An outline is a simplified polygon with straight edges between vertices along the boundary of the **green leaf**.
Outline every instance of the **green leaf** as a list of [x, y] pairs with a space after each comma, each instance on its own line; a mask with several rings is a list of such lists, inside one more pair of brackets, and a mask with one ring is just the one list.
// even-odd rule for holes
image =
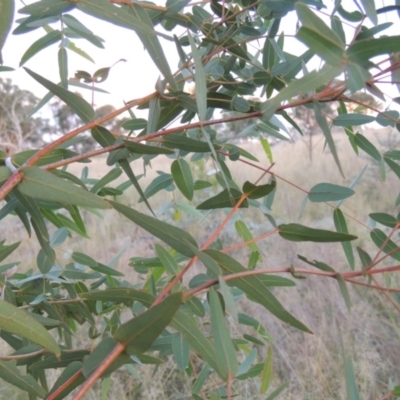
[[[376, 228], [371, 231], [370, 236], [372, 240], [378, 248], [382, 249], [382, 251], [398, 261], [400, 261], [400, 249], [398, 245], [387, 237], [387, 235], [381, 230]], [[382, 248], [382, 247], [385, 242], [385, 246]]]
[[271, 148], [269, 143], [268, 140], [261, 136], [260, 137], [260, 141], [264, 150], [265, 154], [266, 154], [268, 159], [271, 164], [273, 163], [273, 157]]
[[[338, 232], [348, 234], [348, 230], [347, 226], [346, 221], [342, 212], [338, 207], [334, 211], [333, 216], [335, 227], [337, 231]], [[348, 262], [351, 269], [354, 270], [355, 266], [355, 263], [353, 249], [350, 243], [348, 242], [342, 242], [342, 246], [346, 257]]]
[[376, 118], [372, 116], [368, 115], [361, 114], [355, 113], [351, 113], [347, 114], [343, 114], [339, 115], [333, 119], [332, 123], [336, 126], [341, 126], [345, 127], [350, 126], [357, 126], [373, 122]]
[[189, 357], [190, 349], [188, 344], [183, 337], [181, 333], [177, 332], [172, 335], [172, 349], [175, 360], [177, 365], [180, 370], [185, 371], [189, 363]]
[[125, 129], [130, 131], [139, 130], [145, 129], [147, 126], [147, 120], [146, 120], [142, 118], [136, 118], [127, 121], [122, 124], [121, 127]]
[[19, 66], [21, 66], [27, 62], [31, 58], [39, 52], [44, 49], [61, 40], [62, 36], [61, 32], [58, 30], [52, 30], [44, 36], [36, 41], [28, 48], [21, 58]]
[[0, 244], [0, 262], [4, 260], [7, 257], [19, 246], [20, 242], [13, 243], [12, 245], [4, 245], [4, 242], [3, 242], [1, 243]]
[[299, 79], [292, 81], [285, 87], [273, 98], [263, 103], [261, 109], [263, 113], [263, 120], [269, 120], [282, 102], [298, 96], [309, 93], [324, 85], [333, 79], [342, 72], [342, 68], [336, 67], [330, 65], [326, 65], [318, 71], [314, 71], [306, 75]]
[[331, 27], [332, 29], [340, 39], [343, 44], [347, 43], [346, 42], [346, 38], [342, 22], [338, 16], [333, 16], [331, 19]]
[[319, 202], [336, 201], [344, 199], [352, 196], [355, 192], [350, 188], [332, 184], [328, 183], [321, 183], [312, 187], [308, 195], [308, 199], [312, 202]]
[[138, 181], [127, 159], [124, 158], [119, 160], [119, 163], [122, 168], [137, 191], [140, 197], [140, 200], [144, 201], [144, 202], [149, 210], [153, 215], [155, 215]]
[[336, 164], [338, 167], [343, 177], [343, 172], [341, 166], [339, 158], [330, 128], [327, 123], [326, 118], [322, 113], [320, 103], [316, 101], [313, 102], [315, 115], [316, 120], [322, 131], [324, 135], [329, 148], [334, 158]]
[[[235, 286], [246, 293], [247, 296], [252, 300], [262, 305], [274, 315], [283, 321], [305, 332], [311, 332], [307, 327], [286, 311], [279, 301], [272, 295], [267, 286], [259, 276], [253, 275], [255, 276], [246, 276], [232, 280], [227, 281], [228, 286]], [[215, 260], [220, 266], [224, 276], [228, 276], [232, 274], [248, 271], [239, 263], [236, 260], [229, 256], [216, 250], [207, 249], [203, 252], [207, 254]]]
[[71, 257], [74, 261], [80, 264], [88, 266], [90, 268], [95, 271], [105, 274], [109, 276], [124, 276], [124, 274], [118, 271], [99, 263], [89, 256], [83, 253], [79, 252], [73, 252], [72, 256]]
[[322, 262], [316, 261], [311, 262], [306, 258], [300, 255], [298, 255], [298, 258], [303, 261], [310, 265], [311, 265], [323, 271], [330, 272], [336, 272], [333, 268], [326, 264]]
[[357, 386], [353, 365], [351, 358], [349, 355], [344, 355], [344, 368], [346, 384], [346, 395], [347, 400], [360, 400], [360, 398]]
[[215, 276], [215, 277], [220, 275], [221, 274], [220, 269], [218, 265], [214, 260], [213, 258], [208, 255], [204, 252], [198, 249], [189, 243], [187, 242], [188, 246], [204, 265], [207, 269], [211, 275]]
[[189, 164], [183, 159], [179, 158], [172, 163], [171, 168], [171, 173], [174, 181], [177, 186], [182, 193], [190, 202], [193, 198], [194, 189], [193, 184], [193, 179]]
[[26, 14], [38, 17], [43, 18], [51, 16], [55, 16], [71, 10], [72, 10], [76, 5], [67, 1], [61, 0], [42, 0], [33, 3], [22, 8], [18, 12], [22, 14]]
[[58, 50], [58, 55], [59, 73], [62, 87], [67, 88], [68, 86], [68, 55], [66, 50], [65, 47], [60, 47], [59, 52]]
[[5, 301], [0, 300], [0, 329], [4, 329], [6, 331], [17, 335], [27, 339], [43, 347], [49, 351], [59, 356], [61, 353], [60, 349], [57, 343], [44, 327], [26, 312]]
[[55, 252], [51, 247], [49, 243], [49, 236], [45, 222], [41, 212], [35, 200], [28, 198], [16, 188], [13, 191], [13, 193], [26, 211], [28, 211], [31, 217], [31, 223], [37, 237], [39, 243], [42, 249], [39, 251], [37, 260], [42, 261], [38, 263], [39, 268], [42, 273], [47, 273], [52, 266], [55, 260]]
[[399, 120], [400, 115], [398, 111], [394, 110], [388, 110], [386, 111], [378, 114], [376, 118], [376, 122], [382, 126], [385, 127], [390, 126], [394, 128], [396, 124], [396, 120]]
[[[173, 134], [167, 135], [162, 137], [161, 142], [164, 146], [169, 148], [178, 149], [189, 152], [201, 153], [206, 152], [212, 152], [208, 143], [203, 141], [197, 140], [182, 135]], [[222, 147], [215, 145], [216, 150]]]
[[378, 21], [377, 11], [376, 10], [375, 5], [375, 1], [373, 0], [361, 0], [361, 3], [364, 10], [366, 14], [370, 20], [374, 25], [377, 25]]
[[204, 384], [210, 373], [210, 366], [209, 368], [208, 364], [204, 364], [194, 383], [192, 387], [192, 393], [195, 394], [199, 393], [201, 390]]
[[[369, 217], [375, 221], [383, 225], [388, 227], [393, 228], [399, 223], [394, 217], [388, 214], [384, 213], [372, 213], [368, 215], [370, 216]], [[0, 260], [1, 262], [1, 258], [0, 256]]]
[[220, 289], [220, 293], [222, 294], [226, 309], [227, 309], [229, 313], [232, 317], [235, 323], [238, 323], [238, 313], [235, 300], [233, 295], [232, 290], [225, 282], [223, 278], [220, 275], [218, 278]]
[[[247, 226], [243, 221], [239, 220], [238, 219], [235, 223], [235, 228], [240, 237], [246, 242], [252, 241], [253, 237], [250, 231]], [[254, 242], [250, 243], [246, 245], [253, 251], [251, 252], [258, 252], [260, 251], [258, 245]]]
[[264, 68], [269, 71], [274, 67], [276, 58], [276, 53], [271, 43], [271, 39], [267, 38], [266, 39], [264, 45], [262, 55], [263, 53], [263, 58], [262, 63]]
[[171, 325], [171, 326], [182, 334], [192, 350], [196, 351], [222, 378], [222, 374], [219, 370], [220, 368], [216, 358], [214, 345], [210, 342], [198, 327], [191, 315], [180, 310], [176, 313]]
[[[205, 210], [221, 208], [227, 208], [225, 207], [231, 208], [241, 199], [242, 194], [239, 190], [235, 189], [225, 189], [217, 195], [204, 201], [204, 202], [197, 206], [196, 208], [200, 210]], [[240, 208], [247, 208], [248, 204], [247, 199], [240, 206]]]
[[73, 204], [84, 207], [100, 208], [103, 209], [110, 208], [109, 204], [94, 194], [65, 180], [59, 178], [50, 172], [49, 172], [37, 167], [24, 167], [20, 169], [24, 175], [24, 179], [18, 186], [20, 191], [27, 196], [48, 201], [53, 201], [65, 204]]
[[251, 199], [258, 199], [266, 196], [273, 191], [276, 187], [276, 180], [272, 179], [270, 183], [262, 185], [255, 185], [252, 183], [248, 181], [246, 181], [243, 185], [242, 189], [244, 193], [248, 194], [248, 198]]
[[386, 54], [396, 53], [400, 51], [400, 36], [384, 36], [377, 38], [371, 38], [354, 42], [347, 50], [347, 54], [350, 60], [360, 64], [360, 65], [367, 66], [369, 61], [371, 58], [379, 55]]
[[390, 168], [396, 175], [400, 180], [400, 167], [397, 163], [386, 157], [384, 157], [384, 160], [386, 163]]
[[[0, 0], [0, 64], [3, 64], [2, 51], [3, 47], [6, 42], [7, 38], [12, 26], [14, 17], [15, 1], [13, 0]], [[6, 68], [8, 67], [3, 67]]]
[[36, 381], [32, 375], [28, 374], [26, 375], [22, 375], [19, 369], [16, 365], [16, 361], [0, 361], [0, 378], [9, 383], [29, 393], [34, 396], [45, 399], [46, 395], [46, 391]]
[[182, 269], [178, 264], [173, 256], [163, 247], [159, 244], [155, 244], [155, 250], [162, 264], [167, 272], [171, 275], [175, 275]]
[[336, 277], [337, 280], [339, 285], [340, 290], [346, 305], [347, 308], [350, 312], [351, 306], [351, 302], [349, 293], [347, 288], [346, 283], [342, 275], [340, 274], [339, 273]]
[[[176, 83], [172, 74], [166, 57], [161, 44], [154, 29], [153, 24], [148, 13], [143, 9], [139, 3], [133, 3], [128, 8], [128, 14], [133, 23], [132, 17], [135, 17], [135, 24], [136, 26], [138, 21], [145, 24], [147, 29], [152, 31], [150, 33], [146, 33], [139, 29], [138, 30], [134, 28], [143, 45], [151, 57], [154, 63], [170, 85], [172, 89], [177, 89]], [[122, 10], [126, 9], [126, 7], [122, 6]]]
[[188, 233], [181, 229], [141, 213], [122, 204], [112, 201], [108, 202], [113, 206], [115, 210], [119, 212], [132, 221], [163, 241], [182, 254], [190, 257], [194, 257], [193, 251], [187, 246], [186, 241], [197, 247], [197, 244], [194, 238]]
[[229, 374], [235, 377], [238, 367], [238, 365], [235, 350], [225, 319], [217, 292], [213, 288], [209, 292], [210, 311], [211, 319], [211, 329], [215, 344], [216, 352], [216, 357], [218, 361], [224, 380], [227, 380]]
[[153, 342], [162, 332], [171, 321], [178, 310], [182, 303], [182, 293], [178, 292], [171, 295], [161, 303], [149, 309], [145, 312], [118, 327], [113, 336], [116, 341], [123, 343], [126, 347], [126, 352], [131, 355], [143, 353], [150, 347]]
[[55, 84], [25, 67], [24, 68], [28, 74], [45, 87], [52, 93], [57, 96], [63, 101], [81, 118], [83, 122], [88, 123], [92, 121], [95, 117], [95, 113], [93, 109], [88, 102], [79, 96]]
[[104, 48], [103, 41], [105, 41], [92, 33], [94, 32], [91, 31], [77, 19], [71, 15], [67, 14], [62, 15], [62, 20], [66, 25], [80, 36], [84, 38], [94, 45], [100, 48]]
[[267, 397], [266, 396], [265, 400], [273, 400], [277, 398], [286, 388], [288, 385], [289, 384], [285, 383], [280, 386]]
[[90, 191], [94, 194], [97, 194], [99, 190], [111, 182], [117, 179], [121, 176], [122, 172], [120, 168], [113, 168], [93, 185]]
[[[51, 389], [48, 395], [50, 395], [54, 392], [82, 369], [82, 362], [78, 361], [73, 361], [67, 366], [58, 378]], [[61, 400], [67, 396], [70, 392], [80, 385], [85, 381], [85, 377], [81, 373], [74, 381], [69, 383], [67, 387], [57, 396], [53, 400]]]
[[249, 111], [250, 110], [250, 106], [248, 102], [244, 98], [237, 96], [236, 96], [232, 98], [231, 103], [231, 108], [236, 111], [238, 112], [245, 113]]
[[171, 175], [166, 173], [162, 173], [149, 184], [144, 193], [144, 194], [147, 199], [159, 192], [159, 191], [170, 187], [173, 183], [173, 179]]
[[318, 229], [311, 228], [298, 224], [292, 223], [290, 224], [283, 224], [279, 225], [279, 232], [280, 236], [286, 240], [299, 242], [304, 241], [318, 242], [322, 243], [327, 242], [337, 242], [348, 241], [357, 239], [357, 237], [349, 234]]
[[378, 161], [380, 161], [382, 157], [381, 156], [381, 155], [374, 145], [364, 136], [358, 133], [357, 133], [354, 138], [357, 146], [364, 151], [373, 158]]
[[206, 77], [201, 58], [196, 45], [193, 38], [188, 31], [189, 44], [190, 43], [192, 55], [194, 62], [196, 71], [195, 73], [196, 97], [197, 109], [200, 121], [205, 121], [207, 112], [207, 88]]
[[316, 15], [304, 4], [300, 3], [296, 3], [295, 7], [299, 18], [302, 24], [296, 35], [297, 39], [304, 43], [314, 52], [328, 63], [332, 65], [339, 66], [341, 65], [343, 54], [344, 56], [344, 44], [334, 31], [329, 28], [322, 19], [321, 19]]
[[[99, 366], [107, 357], [117, 344], [117, 343], [111, 336], [106, 336], [97, 346], [84, 361], [82, 369], [83, 376], [86, 378], [90, 376]], [[124, 365], [134, 362], [132, 357], [125, 352], [118, 356], [106, 370], [103, 375], [107, 375]]]
[[130, 304], [134, 301], [138, 301], [146, 305], [150, 305], [154, 299], [152, 295], [142, 291], [130, 288], [122, 287], [114, 288], [102, 290], [95, 290], [88, 292], [83, 292], [79, 294], [81, 298], [90, 300], [99, 301], [107, 301], [119, 303], [126, 303]]
[[262, 393], [266, 393], [269, 388], [271, 382], [272, 374], [272, 348], [273, 347], [269, 346], [267, 352], [267, 357], [266, 357], [261, 376], [261, 385], [260, 392]]

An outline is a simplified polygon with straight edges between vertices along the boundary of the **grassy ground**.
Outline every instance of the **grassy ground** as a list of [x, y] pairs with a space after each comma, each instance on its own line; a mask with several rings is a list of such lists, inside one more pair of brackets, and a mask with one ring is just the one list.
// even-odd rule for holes
[[[387, 391], [389, 382], [400, 382], [399, 360], [400, 356], [398, 316], [383, 295], [349, 287], [353, 309], [347, 310], [336, 281], [314, 277], [296, 280], [296, 288], [274, 289], [274, 293], [289, 311], [313, 330], [313, 335], [302, 334], [282, 323], [259, 307], [243, 300], [240, 305], [241, 309], [259, 318], [273, 338], [273, 388], [287, 381], [288, 387], [280, 398], [290, 400], [346, 399], [343, 353], [352, 357], [361, 399], [377, 399]], [[393, 205], [397, 194], [398, 181], [389, 173], [385, 182], [380, 181], [378, 166], [362, 155], [355, 156], [345, 136], [337, 134], [336, 139], [345, 178], [341, 176], [328, 150], [323, 148], [322, 136], [315, 136], [315, 146], [310, 163], [307, 142], [299, 140], [296, 144], [282, 143], [273, 148], [274, 162], [273, 172], [299, 187], [308, 190], [317, 183], [324, 182], [348, 185], [367, 163], [368, 167], [353, 197], [346, 201], [341, 209], [354, 219], [348, 218], [349, 229], [360, 237], [357, 244], [374, 254], [375, 250], [368, 241], [368, 213], [378, 210], [393, 213]], [[128, 223], [114, 212], [106, 212], [103, 219], [86, 214], [91, 240], [83, 240], [76, 236], [57, 252], [57, 257], [64, 258], [73, 251], [83, 251], [98, 260], [107, 263], [121, 248], [126, 249], [117, 266], [130, 282], [137, 282], [140, 278], [127, 263], [131, 257], [154, 256], [154, 238], [146, 232]], [[173, 369], [173, 364], [169, 360], [154, 374], [151, 368], [124, 368], [114, 374], [107, 399], [180, 399], [188, 395], [188, 378]], [[299, 244], [283, 241], [276, 235], [259, 243], [264, 260], [258, 266], [265, 268], [306, 266], [296, 256], [300, 254], [312, 260], [321, 260], [338, 270], [349, 270], [340, 244]], [[325, 204], [308, 203], [300, 216], [300, 211], [305, 194], [293, 186], [278, 179], [278, 191], [272, 208], [274, 217], [281, 222], [294, 222], [325, 229], [334, 229], [332, 218], [333, 209]], [[7, 243], [23, 239], [19, 254], [22, 259], [21, 269], [36, 268], [35, 262], [37, 250], [36, 238], [27, 239], [22, 226], [12, 218], [1, 222], [7, 232]], [[224, 217], [222, 211], [199, 220], [191, 216], [182, 214], [182, 225], [202, 244]], [[245, 220], [255, 237], [271, 229], [271, 225], [258, 209], [241, 210], [235, 218]], [[261, 175], [259, 171], [236, 162], [230, 164], [232, 174], [239, 184], [247, 180], [254, 181]], [[155, 176], [155, 170], [169, 171], [170, 160], [160, 157], [152, 161], [152, 167], [141, 182], [144, 188]], [[264, 398], [257, 395], [258, 389], [253, 382], [235, 385], [237, 398], [246, 399]], [[241, 242], [233, 227], [234, 219], [220, 235], [225, 247]], [[258, 143], [246, 143], [240, 146], [258, 157], [263, 167], [269, 167], [268, 162]], [[159, 213], [166, 203], [175, 201], [171, 193], [151, 198], [152, 207]], [[390, 146], [391, 134], [371, 131], [367, 136], [378, 145]], [[93, 161], [90, 167], [90, 177], [100, 177], [104, 171], [104, 160]], [[124, 200], [140, 210], [145, 210], [144, 204], [138, 204], [138, 196], [130, 189], [124, 196]], [[16, 399], [24, 398], [4, 384], [0, 389], [0, 398]], [[249, 252], [243, 248], [230, 253], [246, 264]], [[98, 384], [87, 399], [99, 399], [102, 385]], [[243, 327], [232, 325], [236, 337], [243, 335]], [[170, 208], [160, 217], [171, 221], [173, 214]], [[142, 169], [141, 163], [134, 163], [133, 168], [138, 174]], [[211, 165], [203, 165], [200, 172], [205, 174]], [[78, 174], [82, 164], [69, 169]], [[202, 271], [199, 264], [193, 271]], [[393, 286], [400, 283], [394, 277]], [[214, 381], [214, 388], [222, 382]]]

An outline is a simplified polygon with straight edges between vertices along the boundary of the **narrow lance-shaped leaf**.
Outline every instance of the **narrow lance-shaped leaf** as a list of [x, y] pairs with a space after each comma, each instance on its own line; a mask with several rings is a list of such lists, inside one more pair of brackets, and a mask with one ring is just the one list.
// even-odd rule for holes
[[6, 331], [17, 335], [27, 339], [43, 347], [49, 351], [59, 356], [61, 353], [60, 349], [57, 343], [44, 327], [25, 311], [19, 309], [10, 303], [0, 300], [0, 329], [4, 329]]
[[217, 292], [213, 288], [209, 292], [210, 309], [211, 319], [211, 327], [216, 349], [216, 357], [220, 366], [220, 370], [223, 371], [224, 376], [222, 377], [226, 380], [229, 374], [235, 377], [238, 367], [235, 350], [225, 319]]
[[187, 368], [189, 361], [190, 348], [188, 344], [183, 337], [181, 333], [177, 333], [173, 334], [172, 339], [172, 349], [174, 357], [179, 369], [183, 371]]
[[193, 246], [198, 247], [196, 241], [190, 234], [179, 228], [141, 213], [131, 208], [119, 203], [112, 201], [108, 202], [113, 206], [115, 210], [121, 213], [126, 217], [140, 226], [169, 245], [182, 254], [190, 257], [194, 257], [193, 251], [187, 246], [186, 241], [192, 244]]
[[118, 161], [120, 165], [132, 183], [139, 194], [142, 201], [143, 200], [144, 201], [150, 212], [154, 215], [155, 215], [138, 181], [127, 159], [122, 159]]
[[349, 197], [354, 194], [354, 190], [350, 189], [350, 188], [332, 184], [328, 183], [321, 183], [312, 187], [308, 195], [308, 199], [312, 202], [319, 202], [336, 201], [344, 199]]
[[46, 392], [30, 374], [22, 375], [19, 369], [16, 364], [16, 361], [0, 361], [0, 378], [18, 388], [23, 390], [36, 397], [37, 396], [42, 399], [46, 397]]
[[113, 335], [114, 339], [126, 346], [126, 351], [131, 355], [139, 354], [144, 352], [150, 347], [153, 342], [162, 332], [171, 321], [182, 303], [182, 293], [178, 292], [171, 295], [161, 303], [151, 308], [142, 314], [123, 324], [117, 329]]
[[[54, 384], [49, 393], [49, 395], [51, 394], [60, 387], [72, 377], [80, 371], [82, 367], [82, 362], [78, 361], [73, 361], [66, 367], [57, 380]], [[85, 378], [81, 373], [80, 376], [77, 378], [64, 389], [54, 400], [60, 400], [64, 398], [73, 390], [80, 385], [85, 381]]]
[[159, 244], [157, 244], [159, 243], [155, 244], [155, 249], [158, 256], [162, 264], [166, 270], [169, 274], [174, 275], [178, 273], [181, 269], [173, 256], [163, 247]]
[[191, 49], [196, 71], [195, 73], [196, 93], [196, 97], [197, 107], [199, 118], [202, 121], [206, 120], [207, 106], [207, 92], [206, 77], [199, 52], [193, 38], [189, 32], [188, 34], [189, 42], [191, 46]]
[[315, 115], [316, 120], [322, 131], [325, 137], [326, 142], [334, 158], [336, 165], [337, 165], [342, 176], [344, 175], [341, 166], [339, 158], [330, 128], [327, 123], [326, 119], [323, 115], [321, 109], [320, 103], [316, 101], [313, 102]]
[[41, 0], [28, 5], [20, 9], [19, 13], [38, 17], [42, 18], [54, 16], [58, 15], [71, 10], [75, 7], [74, 3], [63, 1], [65, 0]]
[[[389, 254], [390, 252], [390, 256], [398, 261], [400, 261], [400, 247], [393, 241], [387, 238], [387, 235], [381, 230], [376, 228], [371, 231], [370, 236], [372, 240], [378, 248], [382, 248], [383, 249], [382, 250], [385, 254]], [[383, 248], [381, 247], [385, 244], [383, 243], [386, 243], [384, 247]]]
[[[311, 333], [310, 328], [308, 328], [288, 312], [284, 308], [279, 301], [275, 298], [259, 276], [247, 276], [227, 281], [228, 285], [237, 287], [241, 290], [245, 292], [250, 299], [262, 305], [274, 315], [283, 321], [305, 332]], [[216, 260], [222, 271], [224, 276], [247, 271], [241, 264], [231, 257], [216, 250], [207, 249], [203, 252]]]
[[67, 89], [68, 85], [68, 55], [66, 50], [64, 46], [59, 49], [58, 55], [59, 73], [62, 87]]
[[[206, 200], [196, 207], [196, 208], [200, 210], [204, 210], [222, 208], [230, 207], [230, 208], [234, 207], [237, 202], [239, 201], [243, 194], [238, 190], [234, 189], [227, 190], [229, 189], [224, 189], [222, 192], [213, 197]], [[240, 206], [240, 208], [247, 208], [249, 203], [245, 200]]]
[[[253, 237], [250, 231], [247, 226], [243, 221], [239, 220], [238, 219], [235, 223], [235, 228], [240, 237], [246, 242], [250, 241], [254, 238]], [[254, 242], [250, 243], [246, 245], [253, 251], [251, 252], [258, 252], [259, 250], [258, 245]]]
[[82, 188], [75, 185], [68, 181], [59, 178], [50, 172], [49, 172], [37, 167], [23, 167], [21, 170], [24, 175], [23, 181], [19, 185], [18, 187], [21, 192], [27, 196], [48, 201], [53, 201], [68, 204], [72, 204], [80, 206], [105, 209], [110, 207], [108, 203], [99, 197]]
[[249, 199], [258, 199], [266, 196], [272, 192], [276, 187], [276, 180], [273, 178], [270, 183], [261, 185], [255, 185], [252, 183], [248, 181], [246, 181], [243, 185], [242, 189], [244, 193], [246, 193]]
[[0, 3], [0, 64], [3, 64], [2, 50], [7, 38], [12, 26], [14, 16], [15, 2], [14, 0], [1, 0]]
[[[335, 227], [337, 231], [343, 233], [347, 234], [348, 232], [346, 221], [342, 212], [338, 207], [334, 211], [333, 216]], [[355, 266], [355, 261], [354, 256], [353, 249], [350, 243], [348, 242], [342, 242], [342, 247], [348, 262], [351, 269], [354, 270]]]
[[350, 312], [351, 306], [351, 302], [349, 293], [347, 288], [346, 283], [342, 275], [340, 274], [339, 273], [336, 277], [337, 280], [339, 285], [340, 290], [346, 305], [347, 308]]
[[307, 227], [299, 224], [292, 223], [290, 224], [283, 224], [279, 225], [279, 233], [281, 237], [287, 240], [300, 242], [302, 241], [321, 242], [319, 243], [328, 242], [337, 242], [348, 241], [357, 239], [356, 236], [344, 233], [337, 232], [333, 232], [328, 230], [316, 229]]
[[183, 159], [179, 158], [172, 163], [171, 168], [171, 174], [176, 185], [182, 193], [190, 202], [193, 198], [194, 189], [193, 184], [193, 179], [189, 164]]
[[336, 66], [340, 66], [344, 52], [344, 44], [334, 31], [329, 28], [322, 19], [321, 19], [315, 14], [304, 4], [300, 3], [296, 3], [296, 10], [302, 25], [295, 37], [307, 45], [311, 50], [317, 54], [328, 63]]
[[95, 117], [95, 113], [93, 109], [87, 101], [75, 94], [57, 85], [27, 68], [25, 66], [24, 68], [28, 74], [45, 87], [52, 93], [57, 96], [63, 101], [81, 118], [83, 122], [88, 123], [92, 121]]
[[58, 30], [53, 30], [47, 34], [39, 39], [30, 46], [23, 55], [19, 65], [21, 66], [27, 62], [31, 58], [42, 50], [61, 40], [62, 36], [61, 32]]
[[263, 119], [268, 120], [271, 118], [276, 110], [283, 101], [288, 100], [299, 95], [311, 92], [330, 81], [342, 72], [342, 68], [326, 65], [321, 70], [312, 72], [299, 79], [293, 81], [279, 92], [275, 97], [263, 103], [261, 109], [263, 112]]
[[355, 144], [373, 158], [378, 161], [381, 161], [382, 156], [381, 155], [375, 146], [364, 136], [358, 133], [355, 136]]
[[269, 388], [271, 380], [272, 374], [272, 348], [273, 347], [269, 346], [267, 352], [267, 356], [265, 360], [263, 369], [261, 377], [261, 387], [260, 389], [261, 393], [266, 393]]
[[0, 262], [4, 260], [7, 257], [19, 246], [20, 242], [16, 242], [11, 245], [8, 245], [0, 244]]

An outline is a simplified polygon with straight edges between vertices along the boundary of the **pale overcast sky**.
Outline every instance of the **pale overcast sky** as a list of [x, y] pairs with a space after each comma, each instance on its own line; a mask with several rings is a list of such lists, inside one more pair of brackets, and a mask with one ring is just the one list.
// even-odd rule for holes
[[[119, 63], [113, 67], [107, 80], [98, 86], [110, 92], [109, 96], [95, 92], [95, 105], [112, 104], [117, 107], [122, 106], [124, 100], [127, 101], [144, 96], [153, 91], [159, 73], [141, 43], [134, 31], [117, 27], [105, 22], [90, 17], [78, 11], [70, 12], [96, 34], [105, 40], [105, 49], [99, 49], [83, 39], [74, 40], [77, 46], [89, 54], [95, 60], [94, 64], [68, 50], [69, 64], [69, 77], [73, 77], [76, 70], [84, 70], [92, 74], [97, 69], [110, 66], [120, 59], [125, 59], [128, 61]], [[22, 55], [30, 45], [46, 33], [42, 28], [25, 35], [10, 36], [3, 50], [4, 65], [14, 67], [16, 71], [8, 73], [0, 72], [0, 77], [4, 78], [9, 77], [22, 88], [30, 90], [40, 97], [46, 94], [47, 90], [28, 75], [23, 69], [18, 67]], [[25, 66], [42, 75], [56, 83], [60, 81], [57, 60], [58, 44], [54, 44], [29, 60]], [[163, 39], [160, 39], [173, 72], [178, 68], [178, 60], [174, 44]], [[297, 21], [296, 14], [292, 12], [289, 20], [285, 20], [285, 34], [294, 35]], [[304, 47], [296, 41], [296, 45], [289, 46], [289, 51], [295, 54], [300, 54], [304, 51]], [[76, 90], [82, 93], [87, 100], [91, 102], [91, 92], [71, 86], [70, 90]], [[383, 90], [393, 96], [398, 96], [397, 90], [389, 90], [389, 85], [384, 85]], [[345, 5], [349, 10], [354, 8], [353, 1], [345, 1]], [[381, 23], [387, 21], [387, 16], [381, 15], [379, 19]], [[394, 0], [382, 2], [386, 5], [393, 4]], [[52, 24], [53, 29], [58, 29], [59, 24]], [[296, 39], [287, 38], [286, 43], [292, 42]], [[17, 9], [21, 8], [22, 3], [17, 1]], [[353, 29], [349, 28], [349, 35], [353, 35]], [[161, 0], [154, 3], [165, 4]], [[16, 19], [24, 15], [17, 14]], [[387, 30], [383, 34], [393, 33]], [[160, 30], [160, 25], [155, 29]], [[27, 4], [34, 2], [30, 0]]]

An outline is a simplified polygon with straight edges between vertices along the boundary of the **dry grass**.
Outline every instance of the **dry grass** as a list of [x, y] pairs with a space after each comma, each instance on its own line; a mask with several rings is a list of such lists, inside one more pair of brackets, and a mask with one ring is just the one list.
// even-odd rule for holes
[[[282, 323], [261, 308], [247, 301], [240, 302], [241, 309], [259, 318], [273, 338], [274, 360], [273, 388], [288, 381], [288, 388], [280, 398], [290, 400], [345, 399], [345, 378], [342, 352], [352, 355], [361, 399], [374, 398], [373, 393], [383, 395], [388, 389], [388, 381], [400, 382], [398, 363], [400, 356], [398, 316], [381, 294], [350, 287], [352, 310], [347, 311], [336, 281], [314, 277], [295, 280], [297, 288], [275, 288], [274, 292], [288, 310], [313, 330], [313, 335], [302, 334]], [[308, 159], [307, 146], [301, 141], [295, 144], [283, 143], [273, 147], [275, 165], [272, 171], [298, 186], [307, 190], [317, 183], [326, 182], [348, 185], [370, 159], [354, 155], [344, 135], [335, 135], [345, 177], [342, 177], [319, 137], [319, 144], [314, 150], [312, 164]], [[92, 241], [75, 237], [57, 251], [61, 259], [73, 251], [83, 251], [106, 264], [122, 247], [126, 249], [117, 267], [125, 273], [128, 281], [135, 283], [141, 278], [128, 265], [129, 257], [154, 256], [154, 237], [129, 223], [114, 212], [107, 211], [102, 219], [85, 213]], [[113, 374], [111, 387], [107, 399], [169, 399], [190, 398], [189, 378], [174, 370], [173, 363], [169, 360], [156, 371], [149, 367], [129, 366]], [[367, 224], [368, 214], [374, 210], [393, 212], [394, 200], [398, 193], [391, 190], [397, 182], [390, 173], [385, 183], [380, 182], [378, 166], [370, 165], [354, 196], [343, 204], [342, 210], [355, 218], [349, 221], [349, 228], [360, 236], [358, 243], [373, 254], [376, 250], [367, 242], [368, 230], [361, 224]], [[289, 266], [303, 267], [296, 254], [323, 261], [340, 271], [348, 269], [340, 244], [297, 244], [284, 241], [275, 236], [259, 243], [264, 259], [259, 266], [265, 268]], [[300, 210], [305, 194], [284, 182], [278, 181], [278, 191], [273, 207], [273, 213], [276, 219], [283, 222], [295, 222], [333, 230], [332, 211], [327, 204], [308, 204], [299, 218]], [[22, 226], [13, 218], [2, 222], [8, 233], [8, 243], [23, 239], [19, 255], [23, 262], [21, 268], [36, 268], [36, 239], [27, 239]], [[199, 221], [185, 215], [182, 222], [202, 245], [224, 216], [224, 212], [219, 212]], [[272, 228], [259, 210], [239, 210], [237, 217], [247, 222], [255, 237]], [[240, 185], [246, 180], [255, 181], [260, 175], [259, 171], [236, 162], [230, 164], [232, 174]], [[259, 399], [256, 383], [236, 384], [235, 389], [239, 399]], [[142, 184], [145, 188], [158, 170], [169, 171], [170, 159], [160, 157], [152, 161], [153, 170], [149, 170]], [[221, 239], [226, 247], [240, 241], [231, 221], [221, 235]], [[269, 167], [258, 143], [247, 143], [241, 146], [260, 158], [262, 167]], [[104, 172], [104, 160], [98, 159], [90, 165], [90, 177], [100, 177]], [[171, 194], [152, 197], [151, 203], [155, 210], [160, 210], [164, 203], [174, 200]], [[145, 209], [144, 204], [137, 204], [138, 196], [130, 189], [124, 196], [124, 200], [141, 210]], [[0, 398], [19, 399], [16, 392], [5, 386], [0, 390]], [[246, 265], [249, 253], [245, 248], [231, 253]], [[99, 399], [101, 389], [99, 383], [87, 399]], [[241, 337], [244, 327], [232, 326], [236, 337]], [[161, 216], [166, 220], [173, 218], [173, 212], [169, 211]], [[143, 168], [139, 162], [132, 167], [138, 174]], [[387, 144], [389, 136], [386, 132], [380, 134]], [[83, 165], [77, 165], [70, 169], [77, 173]], [[217, 380], [213, 382], [214, 388], [222, 383]], [[368, 136], [374, 139], [374, 132], [369, 132]], [[398, 285], [399, 280], [394, 278], [393, 285]], [[208, 165], [199, 171], [206, 172]], [[254, 331], [245, 330], [256, 336]]]

